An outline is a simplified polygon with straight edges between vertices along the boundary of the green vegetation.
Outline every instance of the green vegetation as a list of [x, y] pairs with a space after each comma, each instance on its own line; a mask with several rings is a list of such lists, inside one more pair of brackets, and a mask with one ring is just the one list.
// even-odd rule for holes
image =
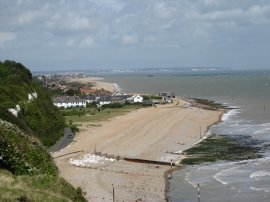
[[0, 103], [2, 107], [7, 108], [14, 108], [16, 104], [18, 104], [19, 101], [26, 100], [28, 96], [28, 93], [33, 92], [35, 91], [34, 87], [31, 85], [32, 75], [30, 71], [21, 64], [13, 61], [6, 61], [0, 64]]
[[[118, 108], [106, 108], [109, 107], [105, 105], [105, 106], [100, 109], [96, 107], [89, 105], [90, 107], [84, 108], [86, 109], [77, 108], [67, 109], [63, 109], [61, 110], [63, 114], [68, 116], [65, 116], [66, 120], [67, 123], [86, 122], [94, 122], [94, 123], [108, 120], [117, 116], [123, 115], [136, 109], [142, 108], [144, 106], [140, 105], [135, 105], [131, 104], [133, 105], [123, 105], [122, 107]], [[80, 113], [83, 112], [83, 115]]]
[[160, 100], [164, 99], [160, 96], [152, 95], [143, 95], [143, 99], [146, 101], [147, 100], [154, 100], [152, 99], [156, 100]]
[[27, 175], [17, 176], [7, 171], [0, 169], [0, 201], [4, 201], [8, 202], [15, 201], [26, 201], [24, 202], [33, 201], [51, 201], [56, 202], [73, 201], [82, 202], [87, 201], [83, 197], [83, 193], [81, 188], [74, 188], [62, 178], [55, 176], [45, 174], [43, 175], [37, 175], [33, 176]]
[[57, 171], [55, 166], [52, 161], [50, 156], [42, 147], [37, 140], [28, 136], [21, 130], [16, 127], [12, 124], [8, 122], [2, 121], [0, 118], [0, 154], [1, 158], [0, 163], [0, 168], [4, 168], [17, 175], [28, 174], [44, 174], [46, 173], [52, 175], [56, 175]]
[[50, 156], [45, 149], [41, 146], [37, 140], [24, 133], [24, 132], [14, 125], [0, 119], [0, 194], [0, 201], [46, 201], [50, 200], [55, 201], [85, 201], [81, 188], [75, 189], [63, 179], [58, 176], [58, 172]]
[[251, 139], [247, 137], [239, 136], [241, 137], [231, 137], [227, 136], [213, 135], [204, 140], [194, 147], [184, 151], [186, 158], [181, 161], [182, 164], [190, 165], [202, 163], [207, 162], [213, 162], [219, 160], [232, 160], [230, 161], [239, 160], [252, 159], [262, 157], [259, 153], [259, 148], [252, 146], [257, 143], [252, 142], [251, 145]]
[[[36, 135], [42, 143], [43, 145], [48, 146], [52, 145], [62, 136], [64, 131], [65, 123], [64, 119], [60, 112], [53, 104], [51, 100], [49, 92], [47, 92], [40, 84], [32, 82], [32, 75], [30, 71], [25, 67], [21, 64], [13, 61], [6, 61], [0, 64], [0, 118], [15, 124], [28, 133]], [[21, 111], [18, 115], [18, 119], [7, 111], [8, 108], [15, 108], [16, 105], [20, 105]], [[32, 101], [28, 101], [28, 95], [35, 92], [37, 93], [37, 99], [33, 99]]]
[[[43, 145], [49, 146], [55, 143], [62, 135], [66, 124], [63, 116], [60, 112], [52, 103], [49, 93], [38, 84], [33, 82], [31, 72], [21, 64], [11, 61], [0, 62], [0, 201], [85, 201], [81, 188], [75, 189], [62, 178], [58, 177], [58, 171], [50, 156]], [[18, 104], [20, 109], [17, 117], [9, 112], [8, 108], [15, 108]], [[37, 92], [37, 98], [32, 100], [28, 100], [28, 94]]]
[[124, 104], [118, 103], [113, 103], [109, 104], [103, 105], [103, 108], [120, 108], [124, 107]]

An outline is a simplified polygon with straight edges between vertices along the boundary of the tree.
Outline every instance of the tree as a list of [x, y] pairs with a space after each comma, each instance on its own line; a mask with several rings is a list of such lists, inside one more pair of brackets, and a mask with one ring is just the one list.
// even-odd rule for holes
[[76, 91], [73, 89], [69, 89], [66, 91], [66, 95], [71, 96], [72, 96], [76, 95]]

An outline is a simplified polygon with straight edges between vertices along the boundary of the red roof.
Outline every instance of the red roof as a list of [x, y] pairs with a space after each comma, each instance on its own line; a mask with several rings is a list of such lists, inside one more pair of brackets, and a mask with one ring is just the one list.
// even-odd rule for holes
[[91, 87], [86, 86], [81, 86], [83, 87], [79, 87], [81, 88], [79, 89], [81, 94], [89, 94], [97, 92], [96, 91], [96, 89], [92, 89]]

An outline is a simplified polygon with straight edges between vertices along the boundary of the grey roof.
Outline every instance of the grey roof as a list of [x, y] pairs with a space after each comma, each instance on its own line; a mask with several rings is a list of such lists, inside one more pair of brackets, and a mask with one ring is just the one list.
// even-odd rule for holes
[[85, 99], [82, 99], [78, 97], [74, 96], [62, 96], [60, 97], [56, 97], [53, 99], [53, 103], [68, 103], [81, 102], [85, 102]]
[[112, 99], [117, 99], [128, 100], [126, 99], [132, 96], [129, 95], [116, 95], [112, 96]]
[[96, 100], [96, 96], [92, 95], [86, 95], [84, 98], [84, 99], [89, 100]]
[[160, 92], [159, 95], [162, 96], [167, 96], [167, 97], [171, 96], [175, 96], [175, 93], [171, 92]]
[[101, 96], [100, 98], [99, 96], [98, 102], [111, 101], [111, 99], [112, 101], [111, 96]]

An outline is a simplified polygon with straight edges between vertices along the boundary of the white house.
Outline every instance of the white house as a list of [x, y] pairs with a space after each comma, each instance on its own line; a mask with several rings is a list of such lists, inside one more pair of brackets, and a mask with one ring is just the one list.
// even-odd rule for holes
[[92, 103], [97, 101], [98, 99], [99, 98], [93, 95], [88, 95], [84, 97], [84, 98], [87, 103]]
[[126, 100], [129, 102], [132, 103], [142, 103], [143, 101], [143, 97], [139, 95], [135, 95], [137, 94], [134, 95]]
[[112, 101], [111, 96], [103, 96], [105, 97], [101, 97], [98, 99], [98, 103], [97, 106], [100, 107], [104, 105], [112, 103]]
[[72, 107], [86, 107], [86, 102], [85, 100], [75, 96], [60, 96], [62, 97], [57, 97], [53, 99], [53, 104], [58, 107], [60, 108], [61, 107], [67, 108]]

